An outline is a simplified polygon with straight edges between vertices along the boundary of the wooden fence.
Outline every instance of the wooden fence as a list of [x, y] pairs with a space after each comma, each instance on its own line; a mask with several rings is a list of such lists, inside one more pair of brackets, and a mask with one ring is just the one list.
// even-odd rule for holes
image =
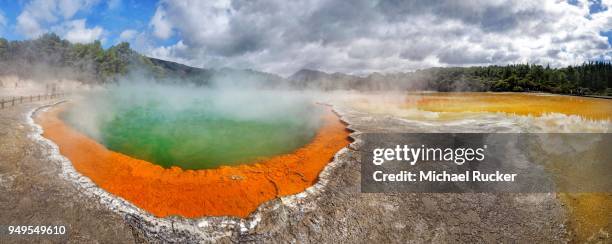
[[53, 99], [63, 97], [67, 94], [63, 93], [53, 93], [51, 94], [44, 94], [25, 96], [19, 96], [8, 98], [1, 98], [0, 101], [0, 109], [2, 109], [10, 107], [27, 102], [31, 102], [38, 101]]

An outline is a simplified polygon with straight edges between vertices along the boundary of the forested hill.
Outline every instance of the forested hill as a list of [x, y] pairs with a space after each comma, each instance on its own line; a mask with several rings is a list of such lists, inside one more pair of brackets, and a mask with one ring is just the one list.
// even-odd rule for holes
[[37, 39], [20, 41], [9, 41], [0, 37], [0, 75], [18, 75], [25, 78], [52, 79], [59, 78], [72, 79], [87, 83], [105, 83], [112, 82], [131, 71], [143, 77], [151, 77], [161, 81], [175, 82], [179, 80], [183, 82], [190, 82], [202, 85], [207, 85], [212, 77], [223, 79], [229, 76], [248, 76], [266, 85], [277, 85], [281, 83], [282, 78], [276, 75], [249, 70], [221, 69], [206, 69], [196, 68], [173, 62], [147, 57], [136, 52], [131, 49], [129, 43], [123, 42], [104, 50], [99, 40], [89, 44], [74, 44], [62, 39], [54, 33], [44, 35]]
[[285, 87], [297, 89], [334, 90], [397, 90], [474, 91], [537, 91], [570, 94], [587, 94], [612, 95], [612, 62], [590, 62], [575, 66], [556, 68], [533, 64], [514, 64], [502, 66], [431, 68], [409, 72], [401, 72], [384, 74], [373, 73], [363, 77], [340, 73], [329, 74], [321, 71], [304, 69], [285, 79], [273, 74], [251, 70], [241, 70], [228, 68], [218, 69], [201, 69], [173, 62], [146, 57], [132, 50], [128, 43], [123, 42], [104, 50], [99, 41], [88, 44], [73, 44], [53, 34], [46, 34], [37, 39], [20, 41], [9, 41], [0, 37], [0, 75], [14, 74], [27, 78], [66, 78], [78, 80], [87, 83], [102, 83], [113, 82], [130, 71], [162, 81], [175, 82], [187, 82], [203, 85], [211, 85], [211, 80], [215, 80], [215, 85], [233, 85], [237, 87], [251, 86], [268, 87]]
[[37, 39], [21, 41], [9, 41], [0, 37], [0, 74], [14, 74], [28, 78], [32, 77], [41, 78], [70, 78], [88, 82], [104, 82], [110, 80], [114, 75], [127, 73], [129, 64], [134, 63], [147, 63], [149, 60], [131, 50], [128, 43], [122, 43], [105, 50], [102, 47], [99, 41], [88, 44], [73, 44], [60, 38], [54, 34], [46, 34]]
[[575, 66], [570, 66], [558, 68], [553, 68], [546, 66], [531, 64], [515, 64], [503, 66], [470, 67], [464, 68], [436, 68], [419, 71], [429, 77], [428, 82], [438, 90], [443, 91], [457, 89], [471, 89], [497, 91], [512, 91], [516, 92], [527, 91], [538, 91], [569, 94], [595, 94], [612, 95], [612, 63], [608, 62], [599, 61], [597, 62], [590, 62]]
[[589, 62], [581, 65], [558, 68], [532, 64], [515, 64], [503, 66], [463, 67], [430, 68], [411, 72], [402, 72], [385, 74], [375, 73], [362, 77], [336, 73], [330, 74], [320, 71], [304, 69], [297, 72], [288, 78], [295, 87], [315, 87], [329, 90], [338, 89], [379, 90], [422, 90], [445, 91], [511, 91], [515, 92], [534, 91], [570, 94], [587, 94], [612, 95], [612, 62]]

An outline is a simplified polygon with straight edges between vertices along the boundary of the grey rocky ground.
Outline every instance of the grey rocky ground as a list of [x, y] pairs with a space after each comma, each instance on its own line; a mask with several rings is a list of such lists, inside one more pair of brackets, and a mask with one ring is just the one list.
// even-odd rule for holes
[[[343, 150], [325, 173], [324, 179], [327, 183], [320, 189], [297, 200], [293, 198], [282, 198], [264, 204], [258, 211], [259, 223], [252, 228], [242, 229], [230, 226], [226, 231], [229, 235], [215, 240], [221, 242], [264, 242], [293, 243], [316, 242], [328, 243], [399, 242], [517, 242], [521, 243], [566, 242], [568, 235], [565, 226], [565, 212], [555, 196], [549, 194], [360, 194], [359, 133], [354, 133], [355, 142], [349, 150]], [[81, 243], [108, 243], [159, 242], [163, 240], [183, 240], [198, 241], [198, 238], [189, 237], [190, 233], [154, 232], [145, 227], [144, 220], [109, 210], [97, 199], [81, 193], [81, 189], [60, 176], [60, 167], [46, 159], [39, 146], [27, 136], [32, 129], [25, 121], [26, 113], [41, 103], [32, 103], [0, 111], [0, 225], [17, 224], [64, 224], [69, 228], [68, 242]], [[348, 110], [341, 110], [342, 117], [356, 132], [409, 131], [409, 127], [402, 123], [388, 118], [376, 117]], [[0, 237], [0, 243], [13, 242], [30, 242], [43, 239], [12, 239], [4, 235]], [[45, 239], [53, 242], [60, 239]]]
[[86, 197], [71, 183], [60, 177], [60, 168], [45, 157], [38, 145], [27, 136], [33, 129], [24, 122], [27, 112], [45, 102], [23, 104], [0, 110], [0, 223], [5, 229], [7, 225], [64, 225], [68, 230], [68, 234], [64, 236], [41, 236], [37, 237], [31, 236], [23, 237], [9, 236], [5, 233], [0, 236], [0, 243], [25, 243], [66, 241], [70, 243], [132, 243], [136, 241], [131, 228], [124, 222], [122, 217], [112, 212], [100, 204], [97, 200]]
[[[565, 211], [553, 194], [404, 194], [360, 193], [360, 174], [359, 143], [352, 143], [353, 148], [338, 156], [339, 164], [328, 177], [330, 181], [321, 193], [309, 199], [308, 209], [280, 208], [263, 215], [263, 219], [252, 235], [242, 236], [239, 240], [273, 241], [288, 242], [358, 243], [362, 242], [375, 243], [381, 242], [404, 243], [410, 242], [421, 243], [453, 243], [457, 242], [478, 243], [504, 243], [511, 242], [524, 243], [567, 242], [568, 235], [565, 226]], [[373, 116], [346, 109], [340, 109], [343, 119], [350, 124], [351, 129], [360, 132], [384, 132], [411, 131], [404, 124], [389, 118]], [[359, 142], [359, 133], [354, 133], [353, 137]]]

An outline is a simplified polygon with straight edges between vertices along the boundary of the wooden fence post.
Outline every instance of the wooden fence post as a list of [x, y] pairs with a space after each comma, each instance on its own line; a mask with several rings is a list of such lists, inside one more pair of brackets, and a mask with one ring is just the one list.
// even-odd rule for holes
[[9, 106], [5, 104], [10, 104], [10, 106], [15, 106], [16, 103], [23, 104], [24, 102], [28, 102], [28, 98], [30, 103], [35, 101], [35, 100], [39, 101], [47, 99], [59, 98], [65, 96], [65, 93], [47, 93], [45, 94], [32, 95], [24, 96], [18, 96], [20, 97], [13, 96], [8, 99], [3, 98], [5, 97], [0, 98], [0, 109], [4, 109], [4, 108]]

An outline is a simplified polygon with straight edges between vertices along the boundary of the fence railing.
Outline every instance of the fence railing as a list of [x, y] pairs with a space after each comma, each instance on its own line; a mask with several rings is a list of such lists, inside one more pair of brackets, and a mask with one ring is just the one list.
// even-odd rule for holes
[[30, 102], [46, 100], [58, 98], [63, 97], [67, 94], [65, 93], [52, 93], [48, 94], [31, 95], [27, 96], [16, 96], [8, 98], [0, 98], [0, 109], [2, 109], [14, 106], [18, 104], [22, 104], [26, 102]]

